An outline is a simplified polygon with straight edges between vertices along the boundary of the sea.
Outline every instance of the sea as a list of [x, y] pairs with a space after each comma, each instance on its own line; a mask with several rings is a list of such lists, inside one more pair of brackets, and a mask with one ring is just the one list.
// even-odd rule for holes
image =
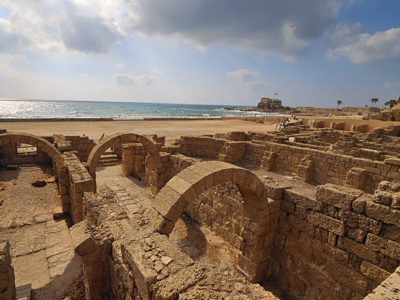
[[[225, 116], [243, 116], [243, 111], [226, 109], [233, 107], [228, 105], [181, 104], [152, 103], [134, 102], [74, 101], [31, 100], [0, 100], [0, 119], [17, 119], [24, 118], [28, 119], [59, 118], [103, 118], [124, 119], [165, 118], [219, 118]], [[256, 111], [245, 111], [246, 116], [266, 115]], [[235, 106], [237, 109], [244, 109], [249, 107], [241, 106]]]

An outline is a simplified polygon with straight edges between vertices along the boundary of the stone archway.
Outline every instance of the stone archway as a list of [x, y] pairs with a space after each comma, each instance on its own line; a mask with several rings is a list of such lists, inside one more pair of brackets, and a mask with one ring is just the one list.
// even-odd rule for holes
[[[158, 149], [152, 141], [146, 137], [138, 134], [127, 132], [119, 132], [109, 136], [94, 147], [91, 152], [88, 158], [87, 164], [89, 168], [89, 172], [94, 179], [95, 179], [96, 168], [101, 156], [106, 150], [112, 146], [117, 143], [140, 143], [143, 145], [150, 156], [156, 169], [162, 169], [162, 162], [160, 154]], [[158, 170], [155, 171], [158, 173]]]
[[57, 169], [63, 167], [63, 159], [60, 152], [48, 141], [40, 137], [33, 135], [25, 133], [5, 133], [0, 135], [0, 146], [11, 143], [19, 144], [21, 143], [30, 145], [35, 146], [43, 152], [47, 154], [53, 161], [53, 163]]
[[268, 198], [265, 186], [261, 180], [252, 172], [228, 163], [213, 161], [198, 163], [180, 172], [168, 182], [155, 197], [153, 205], [154, 211], [152, 211], [150, 216], [155, 225], [157, 231], [161, 233], [167, 234], [171, 233], [176, 222], [189, 204], [205, 191], [219, 184], [233, 182], [237, 185], [243, 196], [243, 220], [242, 222], [243, 230], [241, 234], [243, 241], [240, 247], [241, 255], [239, 255], [239, 267], [245, 273], [255, 282], [261, 280], [263, 275], [269, 267], [271, 256], [271, 251], [275, 233], [276, 223], [277, 216], [271, 217], [270, 202], [274, 201]]

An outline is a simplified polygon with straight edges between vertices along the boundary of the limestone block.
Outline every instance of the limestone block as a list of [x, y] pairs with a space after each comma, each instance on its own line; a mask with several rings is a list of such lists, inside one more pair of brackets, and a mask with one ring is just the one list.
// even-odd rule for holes
[[361, 264], [360, 267], [361, 273], [379, 283], [380, 283], [390, 276], [390, 273], [384, 270], [369, 262], [364, 260]]
[[367, 173], [365, 169], [359, 168], [353, 167], [355, 168], [350, 169], [347, 174], [345, 184], [346, 186], [351, 188], [363, 190], [365, 183], [366, 175]]
[[314, 225], [325, 229], [332, 232], [337, 235], [343, 237], [345, 233], [345, 226], [344, 222], [337, 220], [323, 214], [315, 212], [316, 211], [311, 211], [307, 217], [307, 221]]
[[367, 247], [371, 249], [372, 250], [381, 252], [383, 254], [393, 258], [397, 260], [400, 260], [400, 244], [384, 238], [370, 233], [367, 235], [367, 239], [365, 243]]
[[367, 201], [372, 201], [372, 195], [368, 194], [365, 194], [353, 201], [352, 206], [353, 210], [359, 213], [363, 213], [366, 205]]
[[351, 269], [344, 265], [338, 263], [332, 260], [328, 260], [326, 267], [326, 273], [331, 276], [337, 281], [348, 287], [353, 290], [365, 296], [367, 294], [368, 282], [368, 278], [363, 275]]
[[94, 240], [89, 232], [86, 221], [83, 221], [76, 224], [72, 227], [70, 229], [70, 234], [72, 239], [75, 252], [79, 255], [82, 256], [88, 255], [96, 250], [96, 245]]
[[367, 201], [365, 211], [367, 216], [374, 219], [382, 221], [389, 224], [393, 224], [400, 228], [400, 211], [396, 209], [391, 208], [371, 201]]
[[346, 210], [352, 210], [352, 202], [363, 194], [361, 191], [347, 187], [339, 186], [331, 184], [326, 184], [322, 186], [317, 186], [316, 199], [323, 202], [327, 204], [333, 205], [339, 208]]
[[311, 209], [317, 211], [321, 211], [323, 207], [323, 203], [310, 196], [301, 194], [300, 192], [288, 189], [285, 189], [284, 192], [283, 196], [284, 200], [295, 203], [296, 205], [300, 205], [308, 209]]
[[395, 300], [400, 298], [400, 291], [398, 287], [399, 286], [400, 278], [400, 270], [399, 268], [390, 276], [379, 286], [370, 294], [366, 297], [365, 296], [364, 300], [379, 300], [384, 299], [391, 300]]

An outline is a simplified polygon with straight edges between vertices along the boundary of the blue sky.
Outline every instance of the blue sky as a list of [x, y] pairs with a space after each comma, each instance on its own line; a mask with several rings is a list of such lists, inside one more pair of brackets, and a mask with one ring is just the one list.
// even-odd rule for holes
[[86, 100], [214, 104], [255, 106], [261, 97], [272, 97], [276, 92], [286, 106], [304, 106], [336, 107], [336, 101], [341, 100], [344, 106], [365, 106], [374, 97], [379, 98], [379, 105], [398, 96], [400, 89], [400, 0], [250, 0], [246, 1], [236, 0], [43, 0], [0, 0], [0, 99]]

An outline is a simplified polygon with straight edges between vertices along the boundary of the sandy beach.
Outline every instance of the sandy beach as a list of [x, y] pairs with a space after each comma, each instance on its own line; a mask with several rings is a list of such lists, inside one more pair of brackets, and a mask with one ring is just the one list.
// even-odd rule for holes
[[99, 121], [62, 122], [58, 121], [54, 122], [0, 122], [0, 129], [5, 129], [9, 132], [21, 132], [28, 133], [40, 136], [49, 136], [56, 134], [88, 136], [97, 142], [104, 132], [107, 135], [122, 131], [127, 131], [139, 134], [156, 134], [159, 136], [166, 136], [166, 143], [168, 144], [183, 135], [199, 135], [220, 133], [224, 133], [234, 131], [243, 131], [266, 132], [276, 129], [272, 123], [265, 124], [247, 121], [237, 120], [179, 120], [164, 120], [162, 121]]

